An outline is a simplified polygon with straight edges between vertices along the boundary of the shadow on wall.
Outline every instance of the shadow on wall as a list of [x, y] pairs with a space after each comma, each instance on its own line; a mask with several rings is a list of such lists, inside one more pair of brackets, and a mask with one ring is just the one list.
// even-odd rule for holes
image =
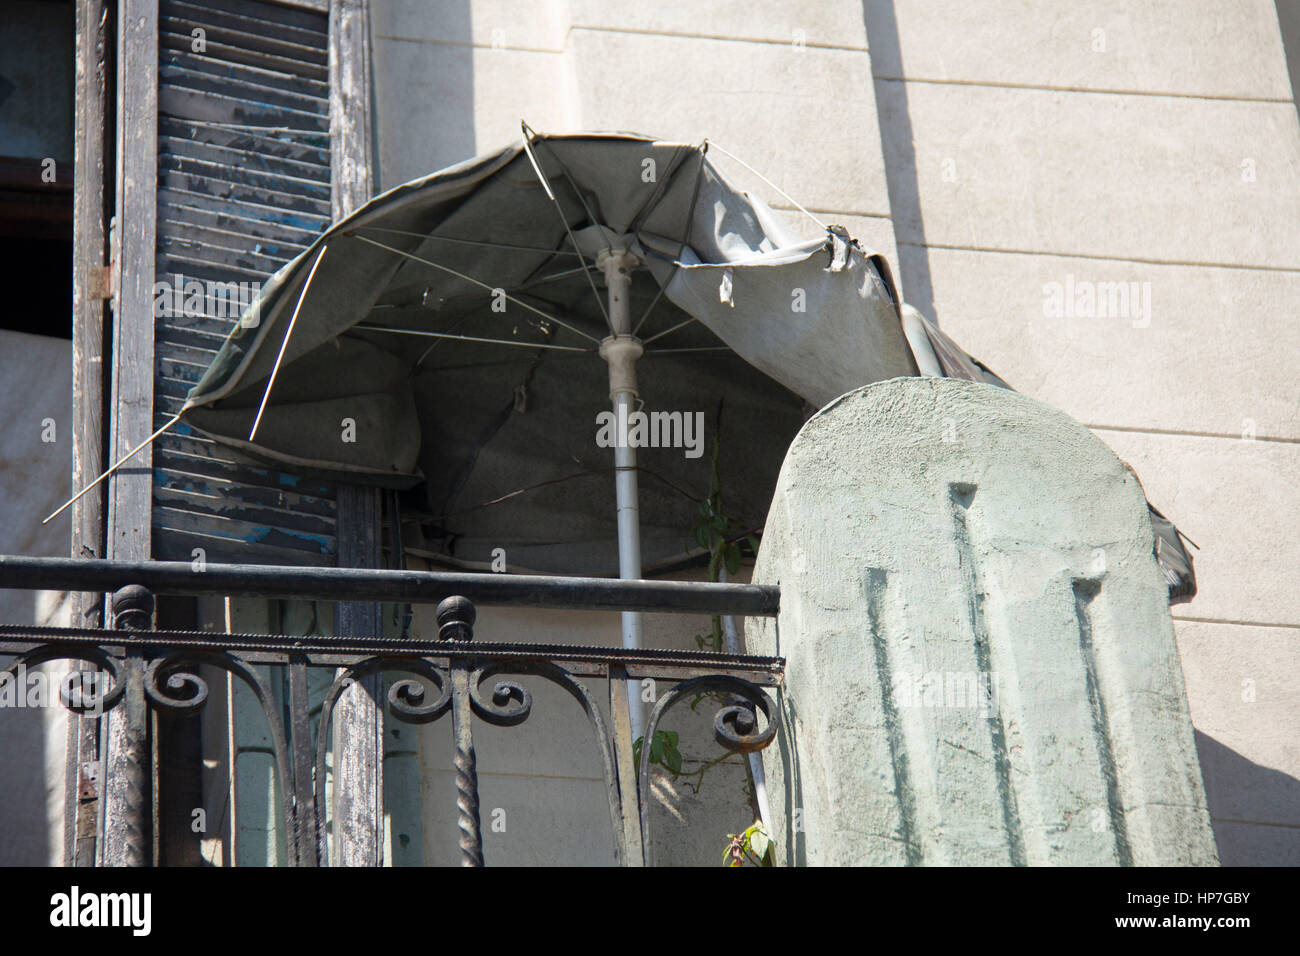
[[425, 0], [394, 0], [371, 6], [372, 80], [374, 87], [373, 132], [378, 160], [374, 172], [376, 193], [443, 168], [476, 155], [474, 60], [482, 51], [473, 46], [470, 0], [429, 3]]
[[1281, 34], [1288, 66], [1292, 90], [1298, 112], [1300, 112], [1300, 5], [1292, 0], [1277, 0], [1276, 6]]
[[892, 220], [896, 239], [900, 282], [903, 298], [936, 324], [930, 269], [920, 205], [917, 163], [904, 74], [893, 0], [863, 0], [863, 16], [872, 68], [878, 120]]
[[[1300, 827], [1295, 816], [1300, 805], [1300, 781], [1284, 773], [1255, 763], [1198, 730], [1195, 735], [1220, 862], [1224, 866], [1300, 866]], [[1289, 812], [1293, 819], [1285, 821]]]
[[[46, 757], [45, 711], [41, 708], [0, 706], [0, 767], [6, 768], [0, 792], [0, 867], [21, 866], [45, 866], [51, 864], [47, 823], [47, 790], [44, 768]], [[0, 667], [7, 666], [13, 658], [0, 656]]]

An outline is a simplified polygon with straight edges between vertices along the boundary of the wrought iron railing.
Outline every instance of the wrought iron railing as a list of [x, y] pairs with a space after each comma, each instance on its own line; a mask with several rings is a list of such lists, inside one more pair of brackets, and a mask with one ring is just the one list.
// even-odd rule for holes
[[[149, 711], [191, 713], [206, 705], [210, 689], [199, 672], [203, 664], [229, 672], [251, 690], [267, 719], [279, 785], [289, 864], [302, 867], [329, 864], [323, 809], [327, 749], [334, 706], [351, 683], [380, 672], [404, 675], [389, 687], [385, 707], [393, 719], [425, 724], [451, 716], [460, 858], [464, 865], [483, 865], [473, 718], [498, 726], [515, 726], [527, 720], [533, 708], [527, 678], [543, 679], [564, 689], [585, 713], [600, 760], [618, 862], [628, 866], [646, 863], [651, 747], [640, 747], [639, 767], [635, 765], [627, 686], [648, 679], [672, 685], [649, 713], [643, 737], [652, 741], [666, 713], [682, 700], [714, 691], [724, 701], [713, 722], [716, 741], [733, 752], [754, 752], [770, 744], [777, 731], [777, 708], [766, 690], [780, 684], [784, 661], [776, 658], [721, 653], [474, 641], [475, 603], [527, 607], [775, 616], [779, 598], [777, 588], [748, 585], [454, 573], [220, 565], [193, 566], [184, 562], [121, 562], [0, 556], [0, 587], [112, 592], [113, 629], [0, 626], [0, 654], [15, 656], [1, 673], [14, 680], [21, 669], [56, 660], [79, 661], [99, 670], [71, 672], [59, 692], [64, 706], [81, 715], [124, 710], [120, 792], [125, 794], [120, 826], [100, 838], [121, 843], [115, 858], [137, 866], [151, 862], [145, 815], [151, 762], [145, 730]], [[437, 640], [238, 634], [153, 629], [154, 594], [238, 595], [335, 601], [437, 603]], [[311, 668], [327, 668], [335, 673], [321, 709], [313, 748], [307, 690]], [[284, 665], [288, 675], [288, 732], [257, 665]], [[607, 681], [609, 720], [586, 681]]]

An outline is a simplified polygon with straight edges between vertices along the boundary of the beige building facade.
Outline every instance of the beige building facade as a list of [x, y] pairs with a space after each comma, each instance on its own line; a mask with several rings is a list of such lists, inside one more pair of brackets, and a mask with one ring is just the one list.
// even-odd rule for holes
[[[1292, 367], [1300, 347], [1300, 132], [1288, 59], [1300, 42], [1295, 16], [1269, 0], [1133, 3], [868, 1], [816, 3], [446, 2], [376, 1], [371, 12], [379, 186], [386, 188], [517, 139], [521, 117], [540, 132], [617, 128], [693, 143], [708, 138], [761, 171], [802, 205], [888, 257], [907, 299], [1017, 389], [1064, 410], [1092, 429], [1137, 471], [1151, 500], [1195, 542], [1199, 594], [1172, 610], [1222, 863], [1300, 863], [1300, 704], [1292, 688], [1300, 674], [1300, 608], [1293, 583], [1300, 571], [1300, 392]], [[803, 229], [817, 229], [782, 196], [735, 163], [724, 167]]]

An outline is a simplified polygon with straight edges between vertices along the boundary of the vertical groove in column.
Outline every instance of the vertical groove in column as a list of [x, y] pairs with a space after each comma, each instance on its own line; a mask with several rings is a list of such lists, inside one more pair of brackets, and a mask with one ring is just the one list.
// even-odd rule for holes
[[1091, 603], [1100, 590], [1100, 581], [1076, 578], [1072, 583], [1074, 602], [1079, 631], [1080, 652], [1085, 673], [1087, 691], [1092, 717], [1099, 764], [1106, 784], [1108, 814], [1115, 843], [1116, 860], [1122, 866], [1133, 866], [1132, 854], [1129, 842], [1105, 707], [1098, 681], [1096, 659], [1092, 639], [1092, 624]]
[[917, 832], [916, 798], [911, 782], [906, 752], [906, 746], [893, 690], [893, 676], [890, 666], [888, 639], [881, 626], [882, 605], [887, 586], [887, 571], [877, 568], [869, 568], [867, 576], [867, 596], [871, 638], [880, 688], [882, 712], [890, 754], [900, 817], [900, 829], [905, 851], [906, 865], [919, 866], [924, 864], [923, 851]]
[[[971, 543], [967, 517], [977, 489], [974, 484], [952, 483], [949, 487], [949, 496], [960, 563], [966, 578], [970, 618], [977, 669], [992, 681], [990, 638], [984, 615], [984, 597], [981, 578]], [[1001, 802], [1011, 864], [1017, 866], [1028, 865], [1012, 774], [1000, 699], [996, 708], [988, 721], [999, 795]]]

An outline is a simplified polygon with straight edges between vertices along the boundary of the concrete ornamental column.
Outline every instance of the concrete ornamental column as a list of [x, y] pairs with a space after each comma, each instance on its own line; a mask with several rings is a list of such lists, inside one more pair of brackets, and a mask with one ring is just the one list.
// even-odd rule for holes
[[794, 442], [783, 465], [753, 581], [781, 585], [781, 617], [746, 624], [748, 651], [788, 658], [780, 736], [764, 755], [778, 852], [787, 864], [989, 865], [1218, 864], [1163, 579], [1152, 555], [1153, 536], [1139, 482], [1103, 443], [1070, 417], [1027, 397], [995, 387], [950, 379], [908, 378], [882, 382], [848, 393], [814, 415]]

